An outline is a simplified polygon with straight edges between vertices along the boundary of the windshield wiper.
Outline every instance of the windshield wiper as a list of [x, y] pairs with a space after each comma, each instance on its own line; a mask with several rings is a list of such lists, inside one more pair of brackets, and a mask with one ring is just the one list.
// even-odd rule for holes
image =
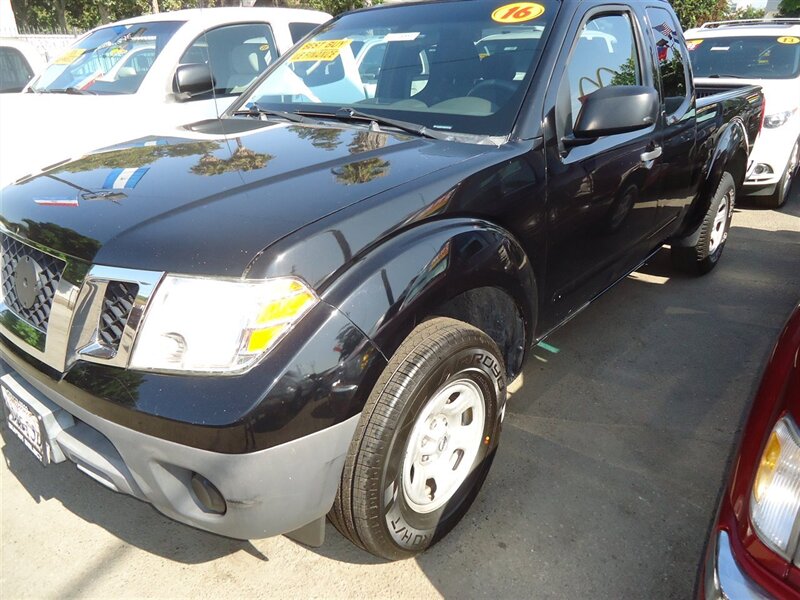
[[292, 112], [262, 108], [258, 104], [253, 103], [248, 110], [239, 110], [234, 112], [234, 115], [245, 115], [253, 117], [258, 117], [262, 115], [279, 117], [291, 122], [300, 123], [308, 123], [317, 124], [318, 122], [300, 114]]
[[74, 87], [68, 87], [61, 89], [46, 89], [48, 88], [34, 90], [34, 92], [39, 93], [60, 93], [74, 95], [99, 95], [95, 91], [85, 90]]
[[730, 78], [741, 79], [742, 77], [737, 75], [729, 74], [722, 74], [717, 73], [706, 76], [709, 78]]
[[442, 140], [453, 140], [452, 134], [431, 130], [424, 126], [419, 124], [385, 117], [359, 111], [349, 107], [341, 107], [333, 113], [322, 112], [318, 113], [306, 111], [298, 111], [298, 114], [317, 116], [323, 118], [352, 121], [369, 121], [377, 126], [382, 125], [395, 128], [405, 132], [424, 137]]

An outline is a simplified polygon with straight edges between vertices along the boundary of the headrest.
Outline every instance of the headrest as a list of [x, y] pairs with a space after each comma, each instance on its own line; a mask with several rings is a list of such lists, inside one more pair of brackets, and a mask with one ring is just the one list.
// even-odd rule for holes
[[256, 74], [260, 71], [257, 48], [241, 45], [233, 49], [231, 53], [231, 65], [234, 71], [241, 74]]

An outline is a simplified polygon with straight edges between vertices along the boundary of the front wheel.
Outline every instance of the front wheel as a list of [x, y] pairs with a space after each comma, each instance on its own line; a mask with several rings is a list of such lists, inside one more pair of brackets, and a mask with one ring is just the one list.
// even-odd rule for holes
[[718, 263], [727, 240], [736, 199], [736, 186], [731, 173], [724, 172], [698, 232], [689, 237], [694, 243], [683, 245], [678, 241], [672, 245], [671, 254], [673, 265], [678, 269], [693, 275], [701, 275], [710, 272]]
[[423, 551], [443, 537], [466, 513], [487, 475], [497, 446], [506, 394], [505, 369], [497, 346], [485, 333], [465, 323], [447, 318], [435, 318], [416, 327], [390, 360], [366, 404], [347, 457], [339, 489], [330, 518], [339, 531], [356, 544], [376, 555], [391, 560], [409, 557]]

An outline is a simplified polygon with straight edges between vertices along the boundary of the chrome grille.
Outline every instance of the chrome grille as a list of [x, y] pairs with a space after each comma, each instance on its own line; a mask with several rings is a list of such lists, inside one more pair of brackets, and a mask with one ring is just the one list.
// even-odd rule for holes
[[[66, 263], [62, 260], [40, 251], [5, 234], [0, 234], [0, 254], [2, 258], [0, 276], [0, 283], [2, 287], [3, 303], [14, 313], [26, 322], [41, 331], [46, 333], [52, 304], [58, 284], [63, 273]], [[39, 268], [35, 299], [30, 307], [25, 307], [17, 294], [15, 279], [15, 272], [18, 262], [26, 257], [34, 261]]]
[[118, 348], [124, 329], [132, 310], [139, 288], [137, 284], [125, 282], [109, 282], [106, 288], [98, 333], [102, 342], [106, 345], [116, 349]]

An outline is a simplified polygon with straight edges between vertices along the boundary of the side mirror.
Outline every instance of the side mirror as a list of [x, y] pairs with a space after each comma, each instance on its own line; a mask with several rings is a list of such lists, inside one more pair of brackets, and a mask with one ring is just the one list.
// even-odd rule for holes
[[208, 65], [204, 64], [185, 64], [178, 67], [175, 74], [175, 87], [180, 95], [185, 99], [201, 94], [211, 92], [214, 88], [215, 84], [213, 76]]
[[658, 94], [654, 88], [643, 86], [610, 86], [600, 89], [585, 97], [583, 106], [573, 130], [575, 140], [591, 140], [604, 136], [625, 133], [647, 128], [655, 123], [658, 117], [660, 105]]

